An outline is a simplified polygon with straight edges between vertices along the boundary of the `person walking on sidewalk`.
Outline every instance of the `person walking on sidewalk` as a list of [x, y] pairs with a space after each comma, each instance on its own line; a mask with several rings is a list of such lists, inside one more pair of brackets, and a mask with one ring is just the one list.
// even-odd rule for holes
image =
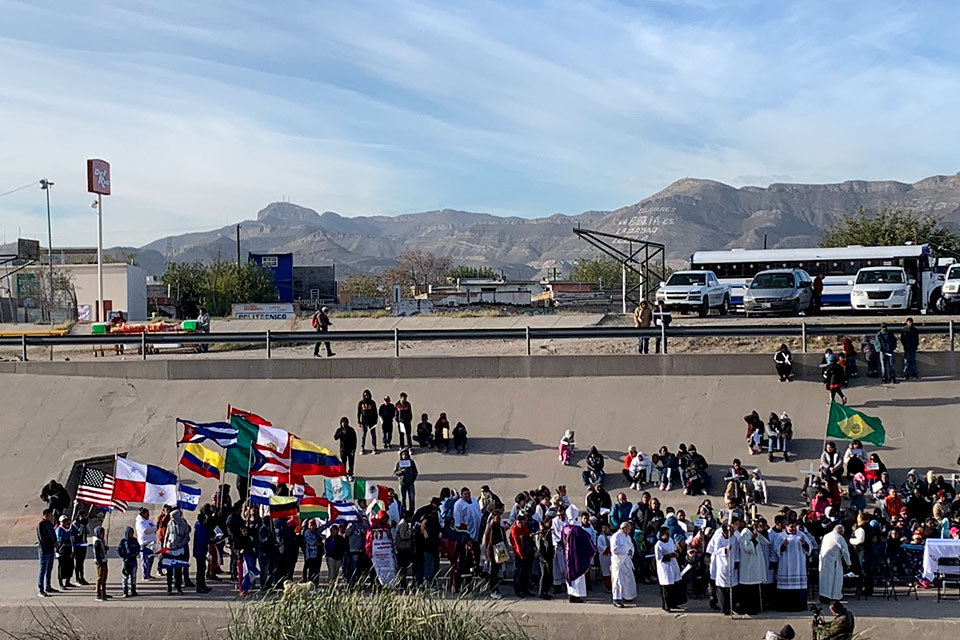
[[[328, 307], [323, 306], [312, 316], [311, 323], [314, 329], [319, 333], [324, 334], [328, 332], [332, 322], [327, 314]], [[322, 343], [324, 346], [328, 357], [336, 355], [331, 349], [331, 345], [328, 340], [316, 341], [314, 352], [314, 357], [319, 357], [319, 351]]]
[[376, 429], [379, 418], [377, 405], [372, 399], [372, 394], [370, 390], [363, 390], [362, 399], [358, 402], [357, 415], [357, 420], [362, 430], [361, 437], [361, 455], [366, 455], [368, 452], [366, 445], [368, 432], [369, 434], [374, 453], [378, 453], [376, 433]]
[[897, 339], [895, 335], [889, 331], [886, 323], [882, 323], [881, 328], [875, 337], [876, 349], [880, 353], [882, 380], [885, 383], [891, 382], [895, 384], [897, 383], [895, 372], [895, 353], [897, 346]]
[[825, 386], [830, 391], [831, 402], [835, 402], [838, 395], [842, 404], [847, 404], [847, 399], [843, 392], [843, 388], [847, 381], [846, 375], [844, 369], [837, 360], [836, 355], [831, 354], [827, 356], [827, 365], [823, 373], [823, 379]]
[[900, 333], [900, 342], [903, 348], [904, 355], [903, 378], [908, 381], [912, 375], [915, 379], [919, 379], [917, 367], [917, 352], [919, 348], [919, 332], [915, 325], [912, 317], [908, 317], [903, 328]]

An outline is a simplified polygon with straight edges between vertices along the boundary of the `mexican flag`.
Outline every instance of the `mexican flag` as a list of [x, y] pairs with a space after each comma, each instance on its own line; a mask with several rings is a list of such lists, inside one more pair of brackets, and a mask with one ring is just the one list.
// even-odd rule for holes
[[[229, 410], [231, 426], [237, 429], [237, 446], [226, 450], [226, 456], [225, 472], [230, 472], [243, 477], [247, 477], [251, 463], [251, 449], [254, 444], [261, 440], [271, 449], [279, 448], [273, 436], [283, 430], [273, 429], [271, 423], [258, 415], [231, 407]], [[261, 439], [260, 428], [264, 426], [264, 433]]]
[[381, 485], [358, 479], [354, 484], [353, 499], [363, 499], [369, 502], [378, 501], [386, 502], [388, 498], [387, 492], [388, 488], [386, 485]]
[[841, 404], [834, 402], [831, 404], [827, 426], [826, 437], [832, 438], [863, 441], [872, 443], [881, 447], [885, 441], [885, 431], [881, 419], [870, 416]]

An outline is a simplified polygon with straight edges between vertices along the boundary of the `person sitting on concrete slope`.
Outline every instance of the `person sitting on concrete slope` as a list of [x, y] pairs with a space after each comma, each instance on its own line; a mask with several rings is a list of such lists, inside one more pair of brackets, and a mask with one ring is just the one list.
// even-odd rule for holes
[[572, 458], [576, 443], [575, 442], [575, 433], [573, 429], [567, 429], [560, 441], [558, 452], [559, 460], [565, 465], [569, 465]]
[[423, 412], [420, 423], [416, 426], [416, 433], [414, 439], [420, 447], [427, 448], [431, 448], [433, 444], [433, 426], [428, 419], [428, 414], [424, 413]]
[[586, 460], [587, 469], [581, 473], [584, 486], [588, 486], [594, 484], [603, 485], [605, 479], [604, 464], [604, 457], [599, 451], [596, 446], [592, 446]]
[[774, 355], [775, 366], [780, 382], [792, 381], [793, 369], [792, 354], [789, 348], [786, 344], [781, 344], [779, 348]]
[[623, 466], [621, 472], [625, 479], [631, 484], [633, 484], [630, 474], [630, 465], [632, 461], [637, 454], [638, 451], [636, 446], [630, 446], [624, 457]]
[[631, 461], [628, 479], [631, 484], [631, 488], [637, 490], [642, 490], [645, 483], [652, 481], [653, 464], [649, 456], [644, 451], [638, 451]]
[[456, 426], [453, 429], [452, 433], [454, 449], [457, 454], [464, 455], [466, 454], [467, 444], [467, 430], [465, 426], [462, 422], [457, 422]]

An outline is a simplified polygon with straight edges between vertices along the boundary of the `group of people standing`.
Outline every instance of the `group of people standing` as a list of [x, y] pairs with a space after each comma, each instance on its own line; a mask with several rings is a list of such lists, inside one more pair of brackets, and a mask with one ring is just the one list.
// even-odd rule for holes
[[[381, 431], [383, 449], [391, 450], [395, 428], [398, 438], [399, 449], [418, 447], [445, 452], [450, 452], [451, 442], [456, 454], [465, 455], [467, 450], [467, 428], [461, 421], [452, 428], [445, 412], [440, 414], [435, 424], [431, 424], [428, 413], [422, 413], [419, 421], [414, 429], [414, 412], [406, 392], [401, 392], [395, 404], [387, 395], [379, 406], [369, 390], [364, 390], [358, 403], [356, 418], [361, 434], [358, 440], [357, 429], [352, 426], [348, 417], [342, 417], [334, 436], [340, 447], [340, 459], [346, 468], [348, 478], [353, 479], [358, 442], [361, 455], [379, 454], [377, 431]], [[372, 449], [367, 448], [368, 437]]]

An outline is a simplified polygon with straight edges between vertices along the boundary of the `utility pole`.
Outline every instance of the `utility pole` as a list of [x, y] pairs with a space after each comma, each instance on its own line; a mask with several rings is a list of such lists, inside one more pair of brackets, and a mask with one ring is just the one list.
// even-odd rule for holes
[[236, 226], [236, 259], [237, 267], [239, 268], [241, 264], [240, 234], [241, 224], [238, 223]]
[[44, 190], [46, 195], [46, 202], [48, 229], [48, 253], [49, 275], [49, 287], [50, 293], [48, 307], [48, 318], [52, 326], [53, 322], [52, 312], [54, 301], [54, 276], [52, 252], [52, 231], [50, 201], [50, 192], [51, 188], [55, 183], [44, 178], [39, 181], [41, 190]]

